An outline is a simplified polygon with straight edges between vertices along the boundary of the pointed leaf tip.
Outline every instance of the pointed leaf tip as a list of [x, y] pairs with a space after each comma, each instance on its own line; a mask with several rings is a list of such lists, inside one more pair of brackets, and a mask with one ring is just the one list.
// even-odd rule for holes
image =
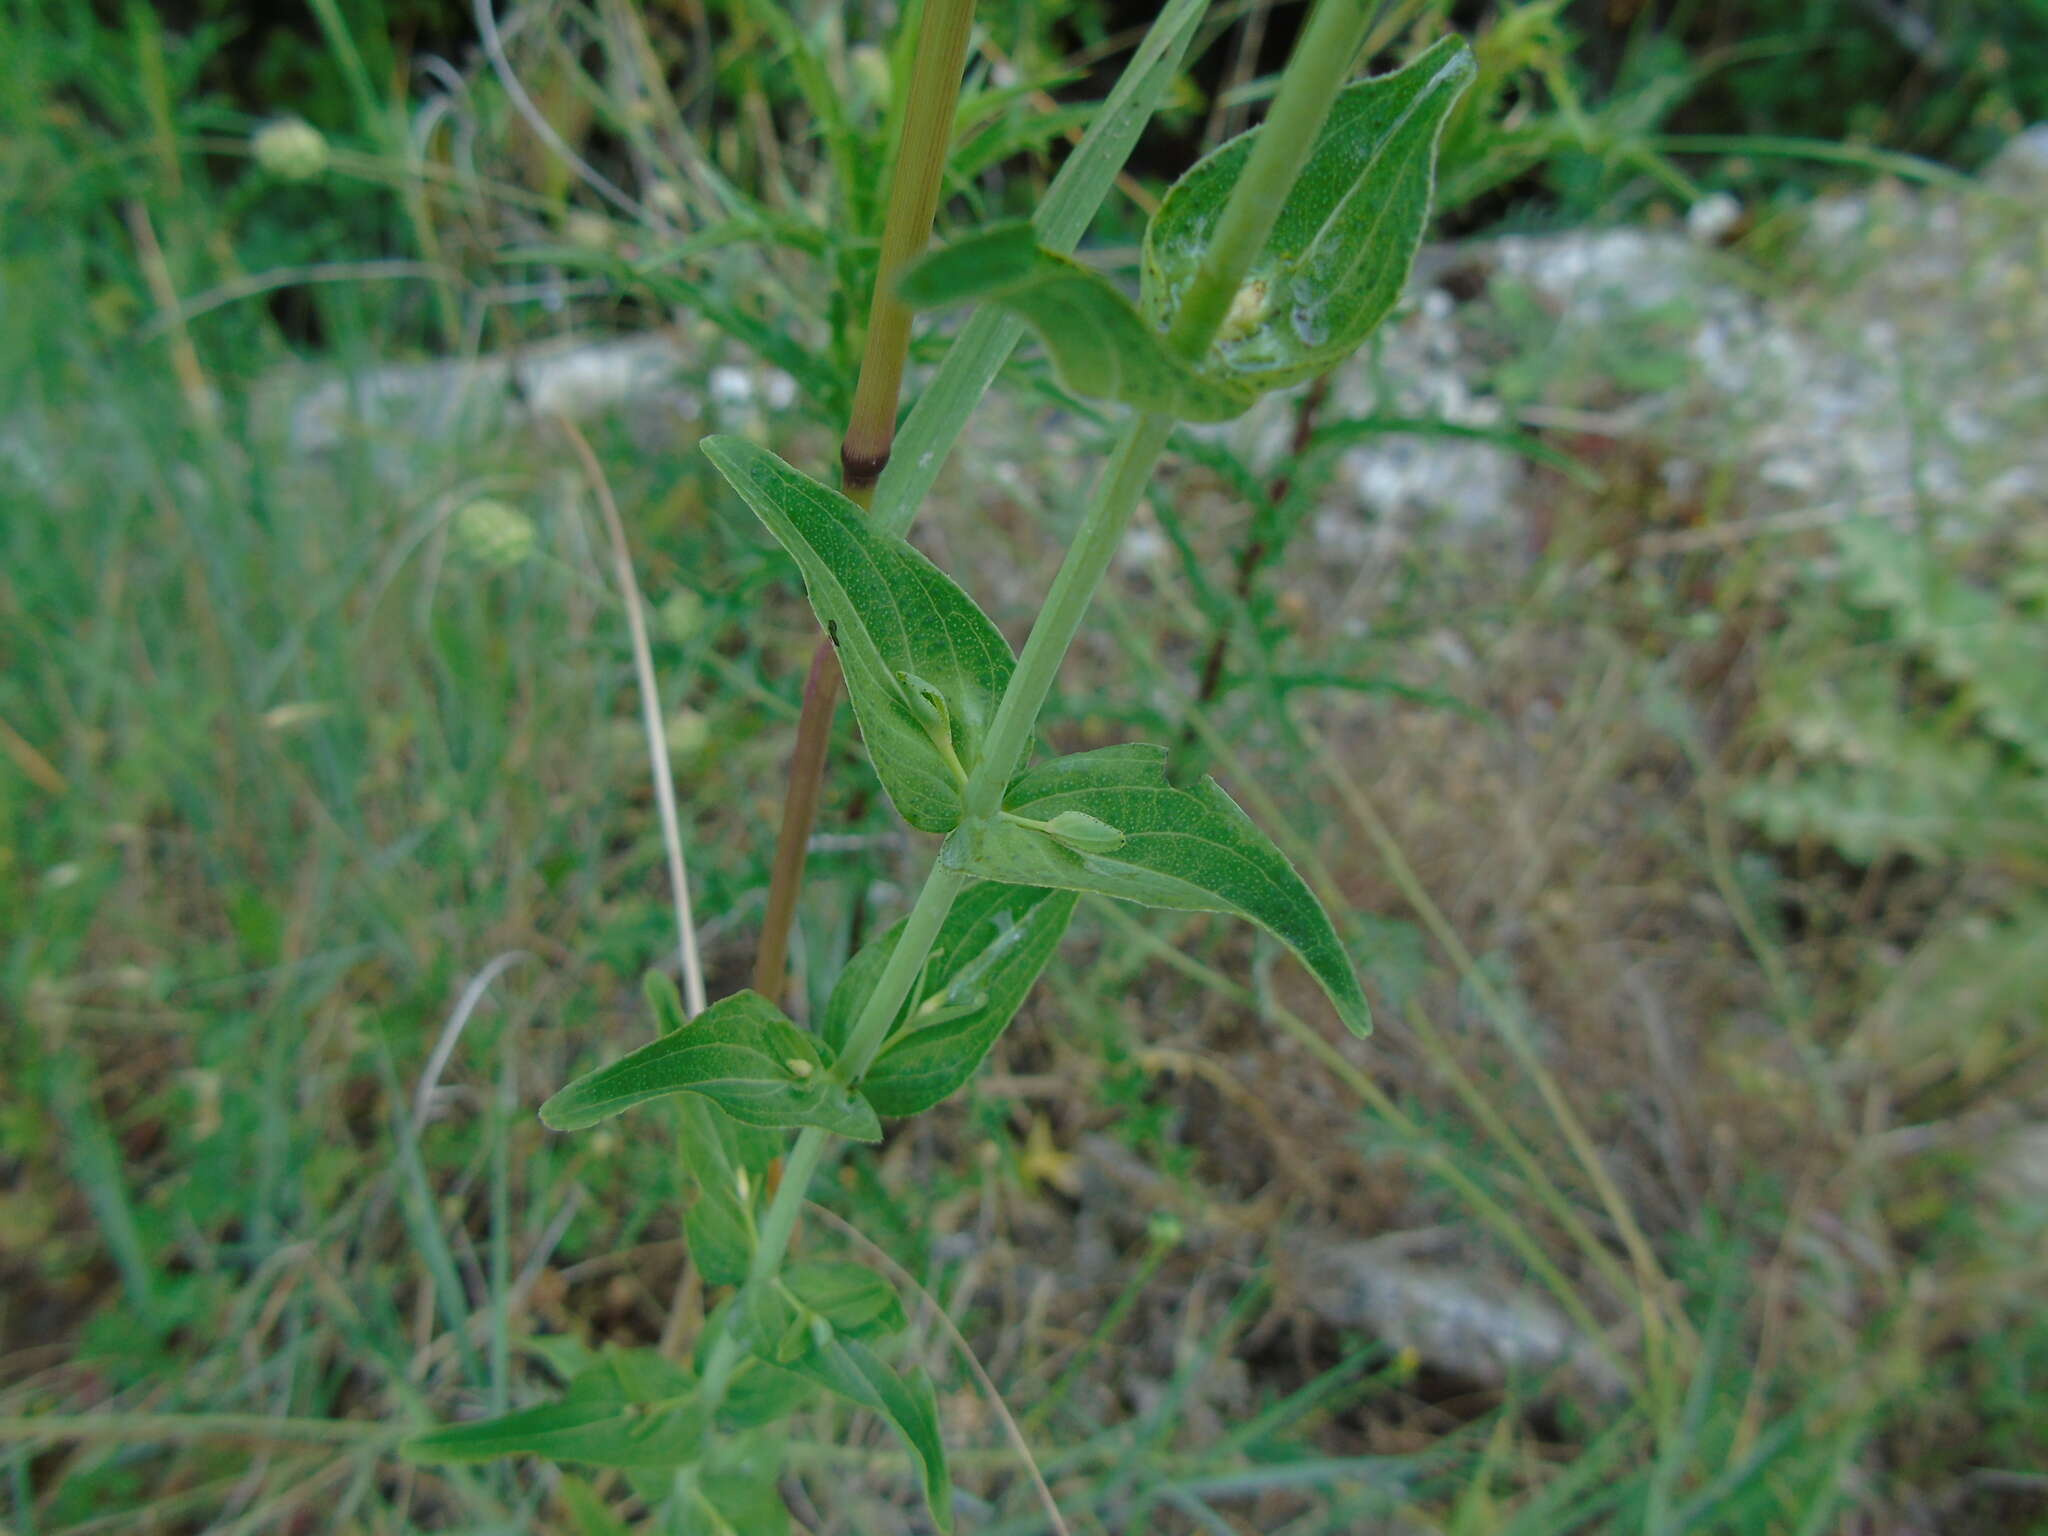
[[[941, 857], [949, 866], [991, 880], [1102, 894], [1157, 907], [1234, 913], [1260, 925], [1289, 947], [1320, 982], [1346, 1027], [1359, 1036], [1371, 1031], [1371, 1012], [1353, 965], [1323, 906], [1283, 854], [1212, 778], [1185, 789], [1169, 782], [1165, 749], [1135, 743], [1060, 758], [1025, 772], [1004, 799], [1011, 817], [965, 824], [946, 840]], [[1104, 822], [1123, 838], [1113, 849], [1094, 853], [1016, 819], [1052, 825], [1070, 811]]]
[[761, 995], [745, 990], [713, 1004], [693, 1021], [576, 1080], [544, 1102], [539, 1113], [553, 1130], [579, 1130], [648, 1100], [683, 1092], [702, 1096], [742, 1124], [771, 1128], [816, 1126], [859, 1141], [880, 1140], [880, 1125], [870, 1104], [830, 1076], [816, 1037], [799, 1029]]

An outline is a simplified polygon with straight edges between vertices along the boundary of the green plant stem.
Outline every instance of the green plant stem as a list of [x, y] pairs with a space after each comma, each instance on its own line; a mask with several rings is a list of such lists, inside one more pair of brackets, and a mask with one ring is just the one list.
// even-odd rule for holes
[[[939, 929], [969, 877], [935, 863], [905, 924], [905, 928], [835, 1066], [835, 1076], [856, 1083], [873, 1060], [922, 971]], [[812, 1179], [833, 1135], [811, 1126], [801, 1132], [785, 1164], [778, 1190], [760, 1221], [748, 1276], [753, 1284], [768, 1281], [779, 1272]], [[704, 1370], [701, 1389], [710, 1403], [720, 1400], [741, 1352], [735, 1334], [729, 1329], [715, 1341]]]
[[1376, 7], [1359, 0], [1319, 0], [1291, 54], [1272, 108], [1254, 140], [1251, 153], [1211, 236], [1196, 277], [1183, 298], [1169, 330], [1168, 343], [1191, 361], [1203, 357], [1238, 294], [1307, 158], [1335, 96], [1349, 76]]
[[966, 786], [964, 812], [968, 818], [990, 817], [999, 810], [1002, 794], [1026, 757], [1038, 715], [1055, 681], [1060, 667], [1176, 423], [1169, 416], [1133, 416], [1123, 428], [1080, 529], [1051, 586], [990, 727], [981, 760]]
[[[1064, 255], [1072, 252], [1116, 180], [1142, 130], [1176, 78], [1203, 16], [1208, 0], [1171, 0], [1162, 8], [1076, 150], [1065, 160], [1031, 219], [1042, 246]], [[1025, 331], [1021, 318], [985, 305], [968, 320], [902, 424], [889, 465], [878, 482], [872, 511], [878, 527], [899, 536], [905, 534], [970, 416]]]
[[[1128, 421], [1099, 479], [1079, 531], [1048, 593], [1007, 688], [963, 796], [967, 818], [992, 816], [1029, 750], [1038, 715], [1175, 424], [1170, 416], [1146, 415]], [[1286, 194], [1349, 70], [1368, 17], [1365, 0], [1321, 0], [1285, 74], [1263, 140], [1289, 135], [1299, 139], [1268, 158], [1289, 178], [1276, 186], [1247, 174], [1239, 180], [1220, 220], [1251, 248], [1206, 251], [1183, 303], [1213, 318], [1175, 327], [1172, 343], [1190, 357], [1206, 352], [1251, 259], [1263, 245]], [[852, 1030], [834, 1072], [856, 1084], [876, 1054], [923, 969], [939, 929], [969, 877], [935, 860], [895, 947]], [[773, 1201], [761, 1220], [749, 1283], [761, 1283], [778, 1273], [830, 1133], [809, 1127], [798, 1136]], [[699, 1386], [704, 1402], [713, 1407], [722, 1400], [743, 1349], [730, 1327], [714, 1341]], [[1304, 52], [1342, 49], [1342, 60], [1317, 59], [1302, 68]]]
[[[1320, 0], [1290, 58], [1273, 105], [1170, 327], [1167, 344], [1190, 361], [1204, 357], [1268, 236], [1340, 88], [1348, 78], [1371, 19], [1372, 7], [1363, 0]], [[1175, 424], [1170, 417], [1149, 414], [1126, 423], [1083, 525], [1050, 590], [991, 726], [982, 761], [964, 793], [968, 817], [993, 815], [1010, 780], [1022, 764], [1040, 709]]]
[[[1033, 218], [1043, 244], [1057, 252], [1071, 252], [1110, 188], [1143, 127], [1176, 74], [1197, 29], [1207, 0], [1168, 0], [1078, 148], [1063, 164]], [[873, 490], [872, 512], [879, 528], [903, 535], [973, 408], [989, 387], [1024, 329], [1020, 319], [986, 307], [971, 317], [892, 444], [888, 463]], [[780, 992], [786, 971], [787, 945], [824, 769], [839, 679], [836, 652], [821, 641], [806, 688], [827, 696], [814, 704], [807, 696], [791, 768], [791, 779], [757, 960], [755, 989], [772, 998]]]

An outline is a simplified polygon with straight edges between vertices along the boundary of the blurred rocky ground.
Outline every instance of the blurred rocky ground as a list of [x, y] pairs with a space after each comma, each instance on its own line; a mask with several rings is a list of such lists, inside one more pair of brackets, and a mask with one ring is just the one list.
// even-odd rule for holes
[[[1425, 251], [1402, 314], [1332, 380], [1323, 420], [1401, 418], [1419, 430], [1381, 435], [1345, 456], [1342, 498], [1323, 507], [1313, 530], [1332, 556], [1356, 558], [1401, 537], [1417, 518], [1472, 530], [1496, 526], [1529, 505], [1532, 466], [1514, 447], [1427, 427], [1541, 434], [1565, 448], [1622, 443], [1650, 452], [1669, 497], [1681, 506], [1731, 475], [1744, 486], [1744, 525], [1787, 527], [1857, 515], [1900, 515], [1968, 502], [1973, 515], [2039, 506], [2048, 487], [2048, 229], [2038, 213], [2048, 195], [2048, 124], [2018, 135], [1976, 183], [1911, 188], [1895, 182], [1759, 219], [1722, 196], [1697, 204], [1683, 229], [1588, 229], [1483, 239]], [[706, 367], [708, 339], [676, 330], [627, 338], [565, 339], [519, 353], [273, 382], [297, 448], [316, 453], [364, 431], [402, 463], [407, 436], [492, 431], [527, 418], [624, 410], [650, 450], [708, 430], [765, 430], [795, 402], [795, 383], [777, 370], [726, 359]], [[1060, 443], [1035, 397], [997, 391], [970, 428], [982, 472], [1002, 481]], [[1287, 454], [1294, 406], [1284, 394], [1214, 433], [1257, 467], [1272, 468]], [[1744, 528], [1663, 529], [1664, 548], [1711, 543]]]

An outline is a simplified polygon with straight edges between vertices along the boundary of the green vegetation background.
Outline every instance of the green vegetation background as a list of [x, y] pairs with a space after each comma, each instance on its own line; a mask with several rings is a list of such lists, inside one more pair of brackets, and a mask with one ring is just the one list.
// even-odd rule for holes
[[[732, 188], [749, 241], [667, 260], [651, 223], [595, 193], [535, 137], [479, 56], [468, 4], [321, 0], [293, 8], [16, 0], [0, 9], [0, 1290], [0, 1520], [13, 1530], [593, 1530], [531, 1469], [438, 1476], [396, 1467], [384, 1429], [523, 1399], [573, 1341], [656, 1340], [695, 1317], [661, 1138], [546, 1135], [531, 1107], [601, 1046], [636, 1038], [636, 978], [671, 942], [625, 637], [581, 481], [544, 432], [353, 434], [320, 453], [293, 446], [285, 406], [331, 374], [672, 324], [711, 374], [767, 357], [797, 381], [789, 406], [734, 405], [789, 458], [824, 465], [849, 383], [886, 141], [888, 17], [877, 8], [789, 7], [830, 91], [758, 4], [508, 6], [498, 19], [539, 109], [603, 176], [659, 216]], [[2003, 1191], [1998, 1136], [2039, 1124], [2047, 947], [2039, 717], [2012, 683], [2047, 630], [2048, 549], [1996, 527], [1934, 548], [1866, 547], [1788, 603], [1809, 551], [1583, 583], [1629, 531], [1670, 515], [1655, 480], [1606, 466], [1608, 493], [1561, 496], [1541, 558], [1420, 561], [1370, 641], [1320, 635], [1282, 575], [1251, 614], [1261, 647], [1354, 685], [1383, 752], [1376, 774], [1310, 752], [1273, 671], [1243, 682], [1228, 724], [1302, 845], [1331, 859], [1392, 1025], [1358, 1090], [1260, 1025], [1276, 1008], [1321, 1017], [1298, 980], [1222, 930], [1089, 909], [998, 1073], [874, 1163], [857, 1158], [831, 1198], [949, 1306], [1030, 1426], [1067, 1505], [1091, 1529], [1345, 1531], [1388, 1518], [1443, 1531], [2045, 1529], [2041, 1190]], [[1741, 198], [1740, 257], [1778, 284], [1775, 236], [1817, 192], [1974, 170], [2048, 106], [2048, 6], [2037, 0], [1596, 4], [1412, 5], [1390, 58], [1447, 21], [1496, 41], [1489, 98], [1444, 176], [1446, 234], [1672, 220], [1713, 190]], [[1713, 984], [1660, 999], [1678, 1029], [1713, 1042], [1676, 1103], [1631, 1098], [1643, 1027], [1571, 1014], [1549, 1063], [1579, 1116], [1626, 1159], [1643, 1113], [1694, 1123], [1703, 1152], [1627, 1185], [1692, 1334], [1671, 1376], [1618, 1397], [1555, 1382], [1475, 1388], [1373, 1338], [1306, 1322], [1284, 1269], [1209, 1263], [1188, 1230], [1369, 1232], [1462, 1211], [1438, 1169], [1459, 1168], [1614, 1321], [1630, 1309], [1533, 1193], [1522, 1144], [1579, 1209], [1598, 1210], [1543, 1095], [1480, 1018], [1558, 996], [1632, 898], [1609, 879], [1516, 892], [1556, 921], [1550, 956], [1465, 951], [1400, 879], [1471, 868], [1518, 815], [1570, 814], [1639, 773], [1671, 790], [1626, 837], [1631, 876], [1717, 913], [1677, 968]], [[649, 596], [714, 991], [744, 979], [809, 628], [788, 567], [713, 482], [674, 416], [624, 412], [594, 425]], [[1146, 8], [996, 4], [951, 227], [1025, 209]], [[904, 848], [844, 726], [799, 961], [814, 1002], [860, 935], [897, 911]], [[1129, 603], [1054, 729], [1175, 728], [1216, 594], [1180, 587]], [[1141, 194], [1250, 112], [1298, 8], [1230, 9], [1132, 169]], [[1046, 1314], [1001, 1291], [1022, 1250], [1075, 1259], [1110, 1146], [1158, 1180], [1158, 1218]], [[817, 1445], [854, 1447], [791, 1490], [829, 1529], [915, 1529], [889, 1447], [819, 1417]], [[970, 573], [1036, 568], [1082, 469], [1063, 456], [981, 530], [933, 518]], [[1800, 736], [1810, 679], [1864, 667], [1906, 745], [1857, 758]], [[1452, 706], [1401, 681], [1401, 637], [1451, 626], [1495, 660], [1497, 692]], [[1496, 783], [1482, 720], [1520, 690], [1559, 699], [1558, 748], [1535, 783]], [[992, 1530], [1032, 1528], [1006, 1453], [956, 1372], [946, 1401]], [[317, 175], [251, 159], [251, 134], [288, 115], [325, 136]], [[1394, 853], [1343, 819], [1362, 789], [1387, 813]], [[1142, 217], [1127, 200], [1106, 211], [1094, 243], [1128, 246]], [[632, 13], [666, 85], [633, 84]], [[1862, 795], [1887, 814], [1848, 831], [1829, 811]], [[1957, 613], [2001, 646], [1957, 651]], [[1304, 1165], [1290, 1122], [1331, 1136]], [[2023, 832], [1982, 836], [1994, 801]]]

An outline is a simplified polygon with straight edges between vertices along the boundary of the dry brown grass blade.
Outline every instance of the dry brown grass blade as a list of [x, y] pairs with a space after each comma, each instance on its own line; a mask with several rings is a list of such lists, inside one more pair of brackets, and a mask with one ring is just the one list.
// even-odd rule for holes
[[696, 937], [672, 771], [642, 601], [633, 572], [624, 525], [603, 469], [585, 437], [567, 417], [557, 416], [555, 422], [571, 443], [600, 506], [613, 551], [616, 576], [627, 619], [673, 897], [685, 1006], [691, 1017], [705, 1010], [706, 990]]
[[125, 204], [124, 214], [147, 285], [168, 332], [173, 369], [185, 403], [197, 426], [207, 432], [217, 431], [220, 423], [218, 399], [206, 376], [189, 333], [180, 317], [181, 304], [169, 266], [145, 205], [138, 199]]
[[52, 795], [62, 795], [68, 792], [68, 783], [56, 767], [28, 741], [12, 728], [4, 719], [0, 719], [0, 746], [22, 774]]

